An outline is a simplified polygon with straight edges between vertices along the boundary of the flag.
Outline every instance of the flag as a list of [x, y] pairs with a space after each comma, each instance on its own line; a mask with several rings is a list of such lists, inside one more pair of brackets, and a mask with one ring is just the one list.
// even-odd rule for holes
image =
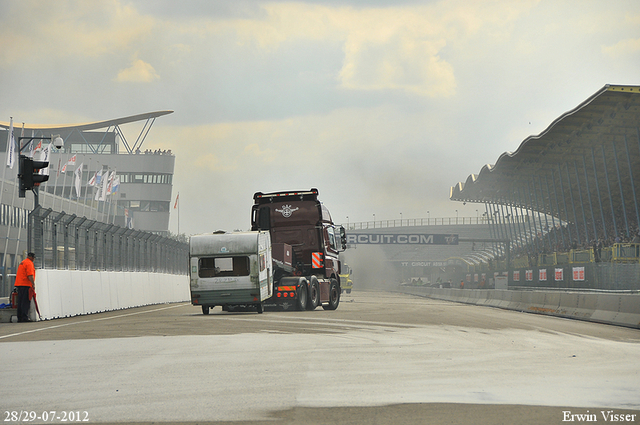
[[67, 165], [69, 164], [64, 164], [61, 170], [62, 173], [65, 173], [66, 171]]
[[[111, 173], [107, 187], [107, 195], [111, 194], [115, 192], [113, 188], [117, 177], [116, 174], [115, 170], [114, 172]], [[119, 182], [119, 177], [118, 180]]]
[[82, 173], [83, 163], [81, 163], [76, 169], [74, 173], [75, 175], [75, 186], [77, 197], [80, 198], [81, 194], [81, 183]]
[[111, 189], [111, 193], [115, 193], [118, 192], [120, 183], [120, 177], [118, 176], [116, 176], [112, 184]]
[[7, 139], [7, 166], [13, 169], [15, 161], [15, 139], [13, 135], [13, 122], [12, 117], [10, 121], [10, 126]]
[[107, 170], [107, 173], [102, 180], [100, 195], [98, 199], [96, 200], [105, 201], [108, 194], [109, 185], [110, 185], [116, 174], [116, 171], [112, 171], [110, 174]]
[[101, 179], [102, 171], [103, 170], [98, 170], [94, 175], [88, 182], [88, 185], [93, 186], [95, 187], [99, 185]]
[[[51, 144], [51, 141], [42, 151], [41, 160], [49, 163], [52, 142]], [[47, 165], [47, 167], [40, 169], [39, 174], [45, 175], [49, 175], [49, 168]]]
[[76, 159], [77, 155], [74, 155], [68, 160], [67, 165], [75, 165], [76, 161]]
[[99, 201], [101, 200], [104, 201], [106, 196], [106, 183], [108, 179], [108, 170], [103, 179], [103, 171], [101, 168], [95, 176], [95, 185], [97, 188], [96, 194], [94, 200]]
[[90, 186], [94, 186], [95, 187], [97, 185], [96, 180], [97, 182], [97, 178], [98, 172], [96, 172], [89, 180], [87, 184]]
[[178, 205], [179, 193], [178, 191], [174, 205], [174, 209], [176, 209]]

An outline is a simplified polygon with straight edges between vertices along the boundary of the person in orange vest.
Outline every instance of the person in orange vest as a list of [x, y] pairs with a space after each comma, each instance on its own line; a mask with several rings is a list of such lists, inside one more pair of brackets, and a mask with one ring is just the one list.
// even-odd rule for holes
[[461, 280], [460, 287], [460, 289], [464, 289], [464, 280]]
[[34, 264], [35, 254], [31, 252], [27, 254], [27, 258], [22, 261], [18, 267], [16, 274], [15, 286], [18, 292], [17, 297], [17, 308], [18, 322], [27, 322], [31, 321], [28, 316], [30, 305], [30, 299], [29, 295], [30, 289], [35, 290], [35, 268]]

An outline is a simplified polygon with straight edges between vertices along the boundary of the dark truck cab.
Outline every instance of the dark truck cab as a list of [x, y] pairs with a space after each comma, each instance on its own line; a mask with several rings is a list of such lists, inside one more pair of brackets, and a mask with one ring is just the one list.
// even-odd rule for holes
[[[326, 309], [337, 309], [341, 292], [339, 252], [344, 250], [347, 241], [344, 228], [333, 223], [329, 211], [318, 199], [318, 189], [306, 191], [263, 193], [255, 193], [251, 216], [252, 230], [270, 231], [274, 262], [274, 295], [271, 300], [285, 308], [292, 306], [302, 309], [314, 309], [320, 304]], [[287, 247], [290, 247], [290, 258], [287, 258]]]

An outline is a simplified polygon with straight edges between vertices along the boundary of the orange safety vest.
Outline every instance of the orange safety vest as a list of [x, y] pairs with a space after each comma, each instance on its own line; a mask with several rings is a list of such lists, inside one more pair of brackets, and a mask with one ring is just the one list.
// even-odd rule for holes
[[32, 275], [35, 281], [35, 268], [32, 260], [28, 258], [22, 261], [18, 267], [16, 274], [16, 278], [14, 286], [24, 286], [33, 287], [31, 282], [27, 277]]

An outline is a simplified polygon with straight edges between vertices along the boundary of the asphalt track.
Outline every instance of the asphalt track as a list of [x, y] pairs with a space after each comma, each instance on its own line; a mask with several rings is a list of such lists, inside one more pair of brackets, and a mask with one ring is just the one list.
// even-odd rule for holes
[[225, 313], [216, 307], [208, 317], [188, 304], [159, 305], [51, 321], [0, 325], [0, 357], [4, 371], [4, 384], [0, 389], [0, 421], [12, 423], [11, 412], [32, 412], [41, 419], [28, 423], [43, 423], [43, 411], [57, 413], [45, 423], [64, 423], [62, 415], [77, 411], [86, 423], [281, 424], [550, 424], [586, 421], [609, 422], [611, 412], [629, 423], [640, 423], [640, 330], [419, 298], [401, 294], [355, 291], [343, 298], [338, 311], [239, 313]]

